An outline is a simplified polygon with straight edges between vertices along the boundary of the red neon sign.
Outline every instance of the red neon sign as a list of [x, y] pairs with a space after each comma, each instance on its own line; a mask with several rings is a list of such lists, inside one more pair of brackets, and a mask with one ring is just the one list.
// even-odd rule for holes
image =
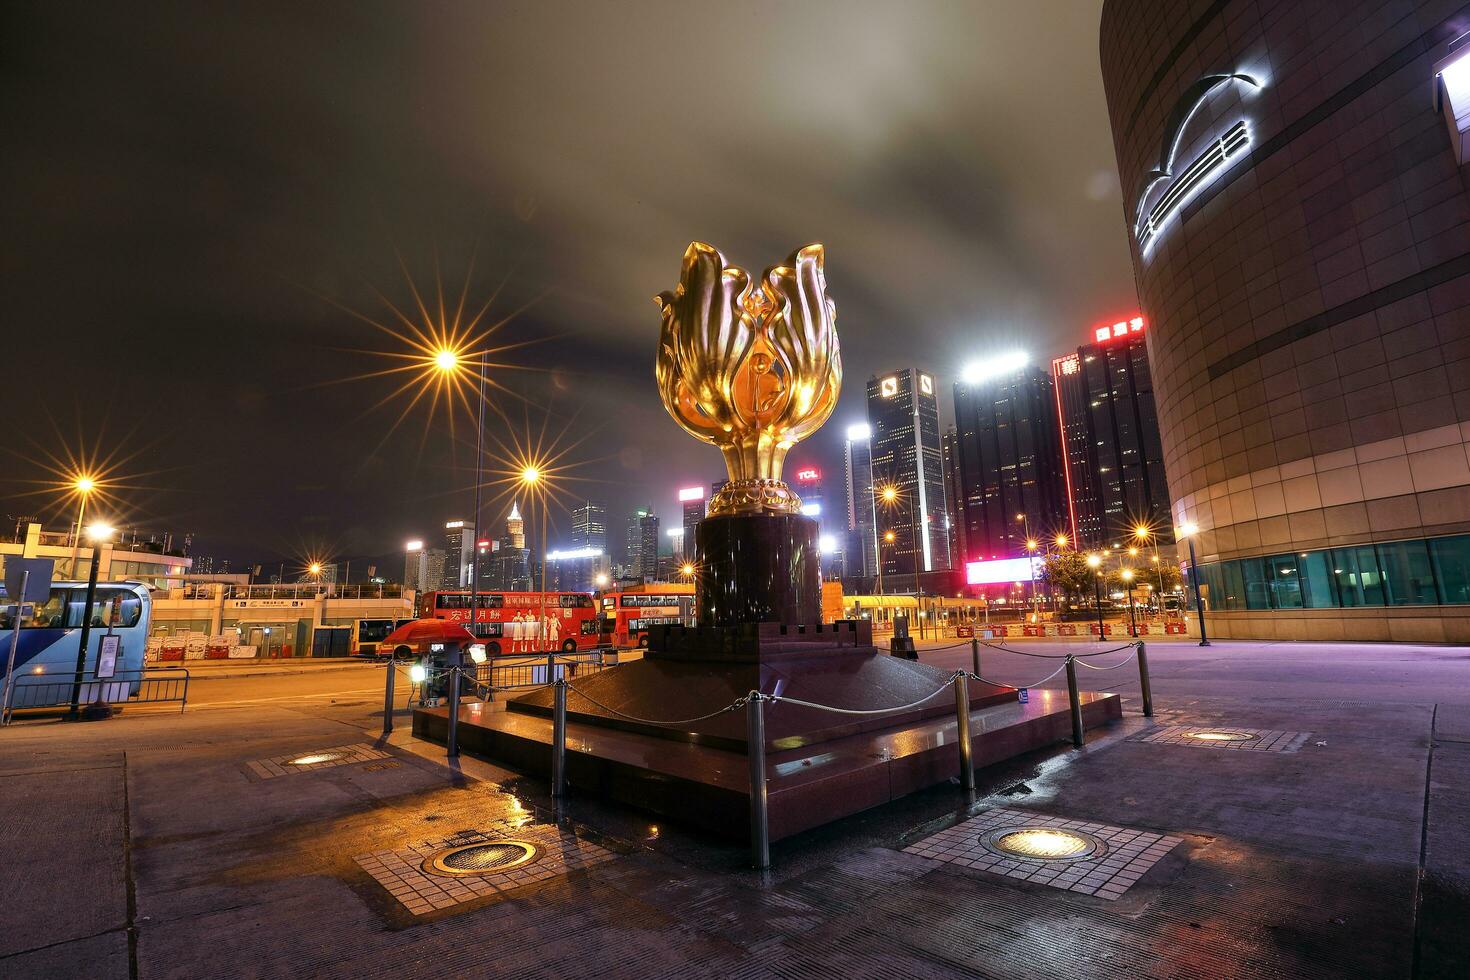
[[799, 482], [807, 483], [814, 482], [820, 479], [820, 471], [816, 468], [809, 467], [797, 471], [796, 477]]
[[1101, 326], [1094, 329], [1095, 342], [1102, 343], [1132, 334], [1143, 332], [1145, 328], [1145, 321], [1140, 315], [1132, 318], [1118, 321], [1110, 325]]

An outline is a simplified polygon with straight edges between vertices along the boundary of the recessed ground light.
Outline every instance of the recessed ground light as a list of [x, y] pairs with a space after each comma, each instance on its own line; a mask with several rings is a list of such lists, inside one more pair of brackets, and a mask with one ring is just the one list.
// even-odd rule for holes
[[435, 853], [423, 862], [422, 868], [425, 872], [438, 875], [459, 876], [497, 874], [530, 862], [537, 857], [536, 845], [516, 840], [499, 840], [458, 846]]
[[1187, 733], [1186, 737], [1203, 741], [1218, 742], [1246, 741], [1255, 738], [1253, 734], [1231, 731], [1202, 731]]
[[1001, 827], [982, 836], [979, 841], [988, 850], [1015, 860], [1043, 862], [1072, 861], [1099, 856], [1106, 849], [1101, 841], [1089, 834], [1067, 829], [1041, 826]]
[[303, 755], [289, 760], [287, 764], [298, 766], [306, 766], [336, 761], [346, 758], [348, 753], [337, 751], [326, 751]]

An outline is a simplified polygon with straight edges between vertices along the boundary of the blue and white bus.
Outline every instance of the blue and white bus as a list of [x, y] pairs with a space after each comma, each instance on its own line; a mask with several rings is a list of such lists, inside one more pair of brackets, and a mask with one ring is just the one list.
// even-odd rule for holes
[[[11, 708], [39, 707], [68, 703], [76, 670], [87, 588], [86, 582], [53, 582], [47, 602], [27, 605], [20, 627], [14, 666], [15, 688], [11, 698]], [[151, 618], [151, 599], [148, 587], [137, 582], [113, 582], [97, 584], [81, 690], [83, 704], [99, 699], [121, 702], [137, 692], [143, 668], [146, 644]], [[0, 591], [0, 686], [3, 682], [15, 630], [13, 602]], [[115, 664], [108, 678], [97, 679], [98, 654], [107, 635], [118, 637]]]

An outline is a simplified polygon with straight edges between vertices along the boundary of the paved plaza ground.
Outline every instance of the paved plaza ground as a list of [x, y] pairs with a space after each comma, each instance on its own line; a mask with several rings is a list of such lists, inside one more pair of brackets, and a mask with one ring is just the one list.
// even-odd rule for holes
[[[440, 746], [413, 740], [404, 714], [393, 737], [380, 740], [382, 668], [346, 665], [219, 672], [195, 681], [187, 713], [132, 709], [105, 723], [73, 724], [33, 716], [0, 733], [0, 819], [10, 843], [0, 915], [0, 976], [8, 977], [1013, 977], [1470, 976], [1470, 649], [1445, 647], [1168, 642], [1149, 644], [1156, 717], [1141, 717], [1135, 670], [1083, 671], [1083, 687], [1124, 693], [1125, 717], [1077, 751], [1063, 745], [981, 773], [973, 798], [949, 784], [775, 845], [770, 873], [748, 871], [742, 844], [716, 841], [574, 794], [558, 813], [543, 784], [467, 756], [449, 766]], [[1106, 855], [1062, 873], [993, 858], [980, 840], [1019, 821], [1082, 830], [1105, 843]], [[446, 846], [507, 837], [535, 846], [539, 860], [490, 877], [453, 879], [423, 873], [422, 864]], [[981, 673], [997, 681], [1025, 685], [1051, 670], [1050, 661], [985, 648]], [[1256, 734], [1245, 751], [1188, 738], [1198, 728]], [[928, 647], [920, 659], [943, 666], [968, 666], [970, 649]], [[1027, 653], [1085, 650], [1088, 645], [1029, 644]], [[320, 761], [291, 766], [302, 753], [320, 753]]]

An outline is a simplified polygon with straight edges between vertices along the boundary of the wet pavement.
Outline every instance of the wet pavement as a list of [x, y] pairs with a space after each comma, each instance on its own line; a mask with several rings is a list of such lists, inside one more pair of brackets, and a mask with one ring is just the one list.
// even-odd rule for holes
[[[1316, 651], [1285, 644], [1212, 648], [1150, 644], [1157, 717], [1143, 719], [1126, 668], [1109, 675], [1125, 698], [1125, 717], [1077, 750], [1059, 746], [980, 773], [975, 796], [944, 785], [775, 844], [771, 872], [749, 871], [744, 848], [623, 807], [575, 797], [556, 809], [544, 783], [465, 755], [449, 765], [440, 746], [412, 739], [403, 713], [392, 738], [379, 739], [380, 707], [366, 679], [297, 695], [285, 676], [273, 693], [217, 691], [212, 708], [181, 715], [133, 709], [94, 725], [28, 720], [0, 734], [0, 824], [11, 830], [7, 901], [0, 906], [0, 974], [7, 977], [542, 976], [569, 977], [1466, 976], [1470, 947], [1464, 934], [1470, 861], [1470, 650], [1379, 646]], [[982, 831], [1019, 813], [1053, 826], [1099, 827], [1124, 861], [1107, 895], [1061, 889], [1027, 865], [966, 866]], [[1159, 735], [1162, 729], [1270, 732], [1270, 748], [1241, 752]], [[456, 876], [424, 870], [457, 847], [486, 845], [487, 874]], [[1014, 684], [1038, 666], [1018, 655], [987, 651], [984, 673]], [[943, 667], [969, 660], [964, 648], [922, 654]], [[1389, 678], [1392, 696], [1372, 695]]]

